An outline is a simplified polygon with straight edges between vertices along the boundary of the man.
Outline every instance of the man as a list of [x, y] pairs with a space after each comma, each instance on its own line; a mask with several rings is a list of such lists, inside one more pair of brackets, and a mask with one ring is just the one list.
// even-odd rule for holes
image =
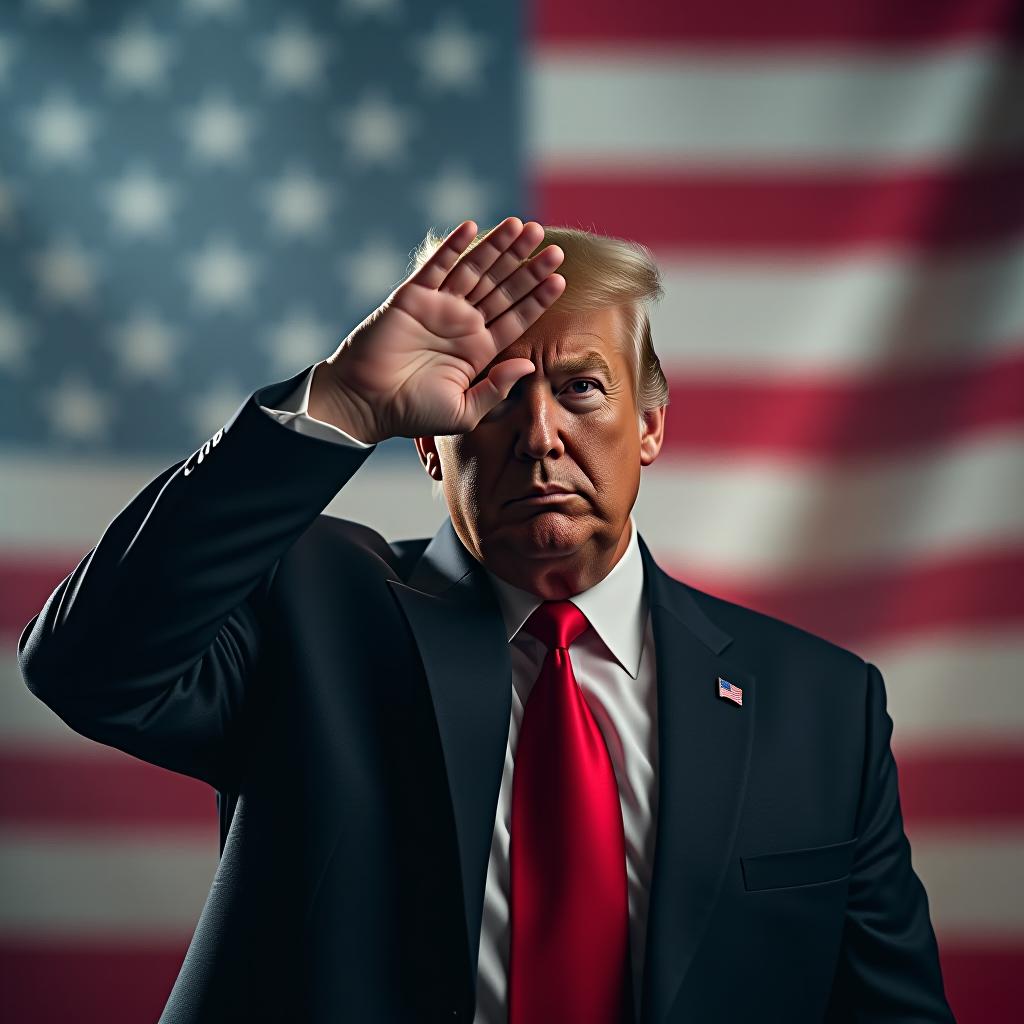
[[[28, 687], [79, 732], [217, 788], [223, 856], [163, 1020], [455, 1021], [522, 1024], [713, 1024], [717, 1022], [949, 1022], [934, 934], [902, 824], [883, 681], [875, 665], [795, 627], [688, 587], [659, 569], [631, 518], [641, 470], [660, 453], [667, 399], [641, 300], [657, 293], [657, 274], [641, 246], [509, 218], [480, 238], [470, 220], [419, 254], [417, 270], [325, 360], [254, 394], [196, 454], [164, 471], [135, 496], [22, 632], [18, 656]], [[383, 438], [412, 437], [425, 470], [443, 489], [450, 515], [433, 538], [389, 543], [369, 526], [319, 514]]]

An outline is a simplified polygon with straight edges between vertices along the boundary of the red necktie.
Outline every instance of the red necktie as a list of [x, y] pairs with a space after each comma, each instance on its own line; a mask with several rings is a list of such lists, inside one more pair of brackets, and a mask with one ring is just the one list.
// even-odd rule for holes
[[514, 762], [510, 839], [510, 911], [509, 1024], [622, 1024], [633, 1020], [624, 834], [618, 788], [605, 742], [573, 674], [568, 647], [589, 626], [585, 615], [569, 600], [542, 602], [522, 627], [549, 647], [541, 671], [526, 702]]

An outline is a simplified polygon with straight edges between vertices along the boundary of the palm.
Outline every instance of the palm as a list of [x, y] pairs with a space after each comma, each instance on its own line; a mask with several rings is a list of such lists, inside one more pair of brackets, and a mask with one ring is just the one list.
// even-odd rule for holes
[[538, 232], [511, 219], [501, 223], [473, 250], [474, 262], [455, 263], [476, 232], [466, 233], [467, 221], [453, 232], [425, 265], [395, 290], [386, 302], [352, 333], [336, 355], [346, 382], [374, 412], [379, 436], [414, 436], [457, 433], [473, 429], [486, 412], [505, 396], [515, 381], [534, 368], [528, 359], [510, 359], [493, 366], [488, 376], [473, 386], [473, 381], [497, 354], [519, 337], [561, 295], [565, 279], [550, 273], [562, 260], [562, 251], [550, 246], [520, 267], [539, 240]]

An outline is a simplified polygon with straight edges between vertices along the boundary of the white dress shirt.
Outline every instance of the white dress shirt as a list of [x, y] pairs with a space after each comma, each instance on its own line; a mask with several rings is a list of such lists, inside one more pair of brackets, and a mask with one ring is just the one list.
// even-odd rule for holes
[[[630, 542], [621, 558], [601, 581], [571, 598], [591, 624], [569, 648], [574, 674], [608, 747], [619, 791], [625, 838], [625, 852], [636, 1020], [639, 1016], [650, 878], [654, 852], [657, 793], [657, 709], [654, 643], [634, 518], [630, 515]], [[509, 946], [509, 853], [512, 785], [515, 753], [524, 706], [547, 653], [541, 641], [520, 629], [542, 599], [508, 583], [485, 567], [498, 597], [510, 646], [513, 695], [507, 745], [488, 864], [479, 951], [477, 1001], [474, 1024], [506, 1024]], [[321, 439], [364, 448], [372, 447], [338, 428], [310, 417], [307, 410], [313, 370], [278, 409], [261, 408], [286, 426]]]

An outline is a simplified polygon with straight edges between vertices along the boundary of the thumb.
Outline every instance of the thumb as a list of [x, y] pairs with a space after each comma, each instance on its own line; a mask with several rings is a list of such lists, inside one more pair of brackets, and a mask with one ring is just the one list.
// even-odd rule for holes
[[467, 415], [474, 426], [501, 401], [505, 399], [517, 381], [535, 370], [535, 366], [531, 360], [523, 358], [504, 360], [493, 367], [486, 378], [465, 393]]

